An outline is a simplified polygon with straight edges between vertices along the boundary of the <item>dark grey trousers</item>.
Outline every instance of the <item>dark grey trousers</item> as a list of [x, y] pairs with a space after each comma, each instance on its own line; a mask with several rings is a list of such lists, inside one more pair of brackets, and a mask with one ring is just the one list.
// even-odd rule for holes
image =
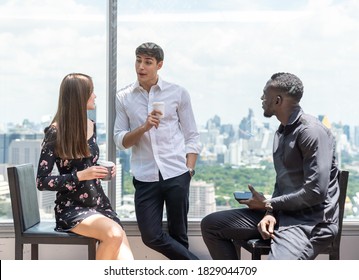
[[[237, 259], [237, 254], [234, 246], [232, 242], [233, 239], [244, 240], [261, 237], [257, 229], [257, 225], [264, 216], [264, 211], [253, 210], [246, 208], [242, 208], [216, 212], [208, 215], [201, 221], [201, 227], [203, 239], [209, 251], [212, 258], [218, 260]], [[279, 260], [288, 260], [313, 259], [325, 248], [332, 242], [338, 231], [337, 224], [326, 224], [322, 223], [315, 226], [298, 225], [285, 228], [278, 230], [276, 227], [272, 242], [271, 249], [268, 259]]]

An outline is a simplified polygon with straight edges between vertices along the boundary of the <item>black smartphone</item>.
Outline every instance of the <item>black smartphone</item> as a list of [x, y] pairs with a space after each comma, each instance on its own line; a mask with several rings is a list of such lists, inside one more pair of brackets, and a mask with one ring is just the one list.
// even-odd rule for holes
[[234, 197], [237, 201], [242, 200], [247, 200], [251, 198], [252, 197], [252, 193], [249, 191], [238, 191], [233, 193]]

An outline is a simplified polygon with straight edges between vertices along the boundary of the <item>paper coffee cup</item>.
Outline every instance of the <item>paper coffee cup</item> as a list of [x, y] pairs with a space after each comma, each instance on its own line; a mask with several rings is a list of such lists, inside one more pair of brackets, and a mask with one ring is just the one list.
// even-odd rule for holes
[[101, 179], [105, 181], [110, 181], [112, 177], [112, 172], [111, 174], [113, 166], [115, 166], [115, 164], [113, 162], [109, 161], [102, 160], [98, 160], [97, 163], [98, 165], [106, 167], [108, 170], [108, 174], [103, 178]]
[[161, 112], [163, 114], [158, 116], [160, 117], [158, 118], [163, 118], [165, 114], [165, 106], [164, 102], [153, 102], [152, 105], [153, 110], [157, 110]]

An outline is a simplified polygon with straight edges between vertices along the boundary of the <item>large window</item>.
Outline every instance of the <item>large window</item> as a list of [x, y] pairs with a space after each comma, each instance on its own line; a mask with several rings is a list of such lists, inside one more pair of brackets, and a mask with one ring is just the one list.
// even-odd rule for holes
[[[95, 88], [97, 109], [95, 114], [90, 115], [99, 123], [98, 130], [103, 150], [105, 130], [106, 78], [106, 1], [67, 0], [59, 1], [29, 1], [1, 0], [0, 5], [0, 97], [0, 193], [0, 221], [6, 222], [11, 219], [11, 212], [6, 169], [8, 165], [24, 163], [33, 163], [36, 170], [40, 151], [40, 145], [43, 138], [43, 130], [49, 123], [56, 112], [61, 80], [67, 74], [73, 72], [80, 72], [85, 73], [93, 77]], [[39, 192], [39, 201], [43, 215], [52, 217], [53, 211], [54, 192]]]
[[[273, 188], [274, 174], [271, 158], [271, 143], [278, 120], [263, 118], [260, 98], [265, 83], [273, 73], [285, 71], [295, 73], [304, 81], [305, 91], [301, 104], [306, 112], [318, 117], [331, 128], [336, 137], [338, 165], [350, 171], [346, 218], [358, 218], [359, 190], [359, 178], [357, 164], [359, 160], [359, 112], [356, 107], [355, 79], [359, 69], [358, 63], [359, 29], [359, 4], [354, 0], [322, 1], [312, 0], [290, 1], [261, 1], [173, 0], [137, 1], [117, 0], [117, 88], [124, 87], [136, 79], [134, 67], [136, 47], [146, 41], [154, 41], [163, 47], [165, 54], [164, 66], [159, 73], [163, 79], [180, 84], [190, 92], [203, 147], [192, 183], [190, 218], [199, 218], [213, 211], [239, 206], [232, 196], [234, 190], [244, 190], [249, 182], [269, 196]], [[59, 1], [21, 1], [9, 0], [0, 2], [0, 97], [0, 220], [5, 221], [11, 219], [7, 186], [6, 166], [31, 161], [36, 167], [44, 128], [48, 124], [56, 110], [59, 85], [64, 75], [71, 72], [84, 72], [94, 77], [97, 111], [92, 117], [97, 120], [101, 153], [105, 157], [107, 152], [106, 139], [112, 138], [112, 131], [105, 131], [115, 117], [106, 118], [106, 1], [65, 0]], [[116, 209], [123, 218], [134, 219], [133, 194], [129, 162], [131, 150], [123, 152], [116, 151], [119, 170], [116, 185]], [[52, 215], [53, 193], [40, 192], [39, 199], [44, 217]]]
[[[355, 35], [359, 30], [359, 4], [354, 1], [218, 1], [214, 0], [198, 1], [167, 1], [163, 0], [131, 2], [118, 0], [118, 27], [117, 34], [118, 48], [117, 87], [121, 88], [136, 79], [134, 67], [135, 56], [134, 51], [137, 46], [146, 41], [154, 41], [164, 48], [165, 56], [164, 65], [159, 72], [163, 79], [181, 84], [189, 90], [201, 135], [202, 150], [191, 189], [190, 218], [199, 218], [212, 211], [230, 207], [239, 207], [238, 203], [233, 199], [232, 192], [236, 190], [246, 190], [249, 182], [269, 196], [272, 192], [275, 176], [271, 160], [272, 137], [278, 125], [277, 119], [264, 119], [260, 99], [264, 85], [274, 72], [291, 72], [298, 75], [304, 83], [305, 90], [302, 106], [306, 112], [318, 117], [333, 130], [337, 141], [337, 156], [339, 167], [350, 170], [346, 218], [358, 217], [359, 181], [357, 170], [359, 139], [359, 113], [356, 108], [354, 87], [356, 80], [359, 38]], [[125, 179], [124, 197], [131, 198], [131, 181]], [[128, 154], [120, 156], [128, 167]], [[126, 177], [128, 169], [124, 168]]]

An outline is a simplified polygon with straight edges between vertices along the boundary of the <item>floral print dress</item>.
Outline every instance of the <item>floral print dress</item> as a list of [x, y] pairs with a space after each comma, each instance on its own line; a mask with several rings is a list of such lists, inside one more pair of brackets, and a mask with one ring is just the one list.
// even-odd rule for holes
[[[54, 211], [55, 209], [56, 226], [55, 230], [62, 231], [69, 231], [84, 219], [95, 214], [101, 214], [110, 218], [118, 223], [122, 226], [120, 221], [116, 213], [112, 208], [109, 200], [104, 192], [99, 179], [79, 181], [76, 175], [77, 171], [83, 170], [97, 164], [99, 156], [99, 149], [96, 140], [96, 126], [94, 122], [94, 132], [92, 136], [88, 141], [91, 154], [90, 158], [64, 160], [56, 156], [54, 150], [57, 130], [55, 126], [50, 126], [46, 129], [40, 156], [37, 174], [37, 187], [39, 191], [48, 190], [57, 192], [56, 197]], [[60, 175], [53, 175], [52, 173], [55, 163]]]

